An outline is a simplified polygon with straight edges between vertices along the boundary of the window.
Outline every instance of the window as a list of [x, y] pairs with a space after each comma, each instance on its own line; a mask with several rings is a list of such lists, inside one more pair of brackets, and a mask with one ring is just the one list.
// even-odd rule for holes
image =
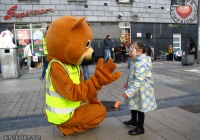
[[173, 48], [177, 49], [181, 49], [181, 34], [173, 34]]
[[43, 54], [42, 45], [42, 40], [43, 34], [46, 29], [47, 25], [47, 23], [19, 23], [15, 24], [15, 37], [18, 50], [18, 56], [20, 57], [24, 56], [23, 51], [24, 46], [28, 43], [26, 42], [31, 42], [31, 48], [32, 52], [33, 52], [39, 56], [41, 56]]
[[133, 3], [133, 0], [116, 0], [116, 2], [121, 3]]
[[20, 2], [22, 1], [25, 2], [23, 1], [28, 2], [39, 2], [41, 0], [18, 0]]
[[185, 0], [171, 0], [171, 5], [182, 5], [183, 2], [185, 2]]
[[70, 2], [85, 2], [87, 0], [67, 0]]

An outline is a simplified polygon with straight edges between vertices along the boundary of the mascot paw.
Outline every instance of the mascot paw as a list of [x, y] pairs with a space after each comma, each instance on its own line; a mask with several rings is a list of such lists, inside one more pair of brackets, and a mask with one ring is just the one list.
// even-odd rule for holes
[[95, 71], [95, 77], [97, 78], [100, 85], [106, 85], [116, 80], [121, 76], [121, 72], [118, 71], [118, 72], [113, 73], [113, 72], [116, 68], [116, 64], [112, 62], [114, 61], [111, 59], [109, 59], [104, 65], [104, 61], [103, 58], [100, 58], [98, 61]]

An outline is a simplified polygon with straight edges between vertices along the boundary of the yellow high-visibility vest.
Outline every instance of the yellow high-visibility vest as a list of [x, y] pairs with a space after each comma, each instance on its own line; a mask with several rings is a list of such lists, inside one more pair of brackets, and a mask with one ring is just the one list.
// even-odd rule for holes
[[54, 59], [53, 58], [50, 62], [46, 71], [46, 109], [45, 109], [48, 120], [48, 122], [52, 123], [57, 125], [62, 124], [68, 121], [72, 116], [74, 112], [74, 110], [80, 106], [81, 101], [74, 102], [64, 98], [59, 94], [56, 92], [52, 84], [51, 78], [50, 74], [51, 64], [55, 62], [58, 63], [63, 66], [63, 67], [66, 71], [73, 82], [75, 84], [79, 84], [80, 82], [80, 67], [78, 66], [74, 66], [63, 64], [59, 61]]
[[42, 37], [42, 41], [44, 53], [46, 56], [48, 54], [46, 46], [46, 38]]

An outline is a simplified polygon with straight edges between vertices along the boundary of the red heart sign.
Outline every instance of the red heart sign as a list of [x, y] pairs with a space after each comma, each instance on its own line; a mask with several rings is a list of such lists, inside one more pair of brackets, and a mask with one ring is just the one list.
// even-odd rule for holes
[[192, 13], [192, 7], [190, 5], [184, 6], [178, 5], [180, 6], [176, 7], [177, 14], [182, 18], [185, 19]]

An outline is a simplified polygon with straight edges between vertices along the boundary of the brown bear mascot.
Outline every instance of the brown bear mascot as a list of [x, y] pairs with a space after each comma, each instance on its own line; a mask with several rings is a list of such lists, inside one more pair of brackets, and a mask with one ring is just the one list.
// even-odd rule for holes
[[56, 125], [64, 138], [66, 138], [77, 132], [83, 132], [88, 129], [96, 127], [103, 121], [106, 116], [106, 110], [104, 106], [98, 101], [97, 96], [98, 91], [104, 86], [116, 80], [121, 76], [121, 72], [112, 72], [116, 69], [116, 64], [114, 64], [112, 59], [109, 59], [104, 65], [102, 57], [99, 60], [95, 69], [95, 73], [87, 80], [83, 82], [82, 72], [79, 65], [81, 64], [84, 59], [88, 60], [92, 58], [93, 50], [91, 46], [93, 35], [88, 23], [84, 21], [85, 17], [78, 18], [71, 16], [62, 16], [51, 23], [48, 29], [46, 37], [46, 42], [48, 54], [48, 60], [49, 64], [46, 73], [46, 108], [45, 108], [47, 120], [51, 123]]

